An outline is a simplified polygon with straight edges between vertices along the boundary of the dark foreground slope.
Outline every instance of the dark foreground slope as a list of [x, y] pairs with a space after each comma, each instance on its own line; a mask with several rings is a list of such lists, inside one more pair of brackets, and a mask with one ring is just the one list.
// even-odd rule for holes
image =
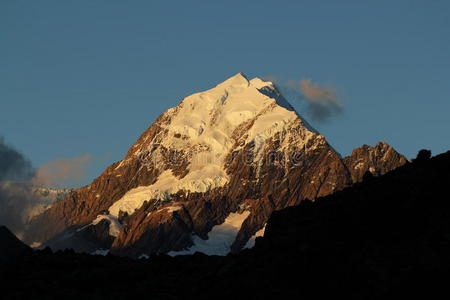
[[53, 254], [48, 251], [36, 252], [0, 269], [0, 281], [3, 285], [2, 297], [9, 298], [48, 298], [99, 299], [140, 298], [159, 299], [225, 299], [315, 298], [328, 295], [338, 298], [342, 295], [347, 299], [387, 299], [393, 297], [402, 299], [412, 295], [431, 297], [438, 294], [449, 293], [447, 287], [450, 276], [450, 200], [448, 189], [450, 182], [450, 151], [434, 158], [408, 164], [380, 177], [366, 178], [363, 182], [329, 196], [320, 198], [314, 202], [304, 201], [298, 206], [273, 213], [267, 225], [265, 237], [257, 239], [256, 248], [225, 257], [212, 257], [198, 255], [180, 257], [156, 256], [143, 260], [135, 260], [110, 256], [105, 257], [84, 255], [66, 251]]
[[30, 248], [18, 239], [8, 228], [4, 226], [0, 226], [0, 265], [12, 261], [16, 258], [31, 252], [31, 248]]

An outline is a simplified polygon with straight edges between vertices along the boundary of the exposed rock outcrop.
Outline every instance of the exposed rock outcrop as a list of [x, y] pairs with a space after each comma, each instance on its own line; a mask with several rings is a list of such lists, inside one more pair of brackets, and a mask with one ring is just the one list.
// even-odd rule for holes
[[371, 172], [375, 177], [386, 173], [408, 162], [408, 161], [405, 157], [394, 150], [395, 149], [383, 142], [380, 142], [374, 147], [368, 145], [364, 145], [353, 150], [351, 155], [343, 159], [351, 175], [353, 182], [360, 182], [367, 171]]

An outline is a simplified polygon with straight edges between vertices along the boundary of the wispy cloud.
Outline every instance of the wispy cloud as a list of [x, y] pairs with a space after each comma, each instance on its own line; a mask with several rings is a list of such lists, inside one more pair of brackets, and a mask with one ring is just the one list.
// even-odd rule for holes
[[36, 192], [36, 187], [58, 187], [70, 182], [75, 183], [83, 181], [86, 176], [87, 169], [92, 161], [92, 157], [88, 154], [78, 157], [66, 159], [56, 159], [44, 164], [38, 170], [34, 169], [30, 161], [20, 152], [11, 146], [6, 144], [1, 136], [0, 139], [0, 225], [5, 225], [11, 229], [16, 235], [20, 236], [26, 229], [27, 224], [32, 214], [41, 207], [44, 200], [46, 204], [50, 199], [44, 199], [41, 194]]
[[275, 76], [269, 75], [265, 76], [260, 77], [265, 81], [269, 81], [274, 83], [278, 83], [279, 82], [279, 78]]
[[41, 186], [54, 187], [58, 187], [67, 182], [80, 183], [86, 178], [87, 170], [92, 162], [92, 157], [89, 153], [81, 156], [72, 158], [64, 159], [56, 159], [48, 162], [42, 165], [36, 172], [34, 179], [34, 184]]
[[337, 95], [337, 92], [335, 88], [323, 86], [313, 82], [309, 79], [281, 81], [278, 77], [269, 75], [263, 77], [264, 80], [273, 82], [284, 91], [285, 96], [290, 96], [296, 98], [303, 104], [307, 115], [313, 121], [317, 123], [325, 123], [334, 117], [344, 112], [345, 107]]
[[0, 136], [0, 181], [9, 180], [21, 181], [28, 180], [33, 177], [34, 173], [31, 162], [27, 159], [18, 151], [4, 142], [4, 138]]
[[289, 81], [284, 85], [288, 88], [296, 92], [299, 99], [307, 103], [306, 108], [309, 115], [313, 121], [322, 123], [326, 122], [336, 115], [343, 113], [344, 107], [342, 103], [338, 97], [334, 88], [324, 87], [314, 83], [308, 79], [303, 79], [299, 81]]
[[35, 202], [34, 196], [29, 182], [33, 179], [34, 174], [34, 170], [29, 160], [25, 158], [23, 154], [5, 143], [2, 137], [0, 137], [0, 225], [7, 225], [15, 234], [20, 234], [25, 229], [25, 214]]

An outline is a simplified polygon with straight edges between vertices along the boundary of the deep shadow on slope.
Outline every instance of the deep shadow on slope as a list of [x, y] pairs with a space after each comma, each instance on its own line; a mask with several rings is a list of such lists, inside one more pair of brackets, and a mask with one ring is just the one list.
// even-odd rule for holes
[[0, 266], [5, 263], [7, 263], [21, 257], [21, 256], [31, 252], [31, 248], [30, 248], [22, 242], [5, 226], [0, 226]]
[[254, 249], [225, 257], [209, 257], [202, 255], [178, 257], [156, 256], [146, 260], [135, 260], [111, 256], [103, 257], [76, 254], [69, 251], [53, 254], [45, 250], [25, 256], [19, 261], [0, 269], [0, 280], [4, 285], [2, 296], [23, 298], [30, 295], [50, 295], [54, 297], [109, 299], [140, 297], [160, 299], [221, 299], [238, 298], [263, 299], [292, 297], [315, 298], [326, 295], [341, 296], [352, 299], [384, 299], [392, 297], [425, 296], [429, 299], [433, 294], [448, 293], [447, 284], [450, 277], [450, 206], [448, 188], [450, 181], [450, 151], [434, 158], [408, 164], [380, 177], [370, 179], [327, 197], [320, 198], [314, 202], [304, 201], [298, 206], [273, 213], [267, 225], [265, 239], [258, 239]]

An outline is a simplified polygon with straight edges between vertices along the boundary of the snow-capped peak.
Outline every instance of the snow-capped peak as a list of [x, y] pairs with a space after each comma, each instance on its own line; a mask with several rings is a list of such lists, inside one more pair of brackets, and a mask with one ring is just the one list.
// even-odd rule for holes
[[[238, 92], [243, 91], [239, 88], [251, 88], [255, 89], [260, 93], [270, 98], [274, 99], [277, 104], [282, 107], [286, 109], [292, 111], [296, 111], [293, 107], [284, 97], [272, 81], [267, 81], [260, 78], [256, 77], [250, 80], [242, 73], [238, 73], [219, 84], [211, 90], [218, 89], [220, 90], [225, 89], [227, 93], [231, 90], [236, 90], [236, 87]], [[307, 127], [312, 131], [317, 132], [317, 131], [304, 122]], [[298, 117], [300, 117], [303, 121], [303, 118], [297, 113]]]
[[273, 82], [269, 81], [266, 81], [260, 78], [256, 77], [251, 80], [250, 81], [250, 85], [258, 89], [260, 89], [266, 87], [274, 87], [274, 86]]
[[144, 155], [157, 165], [164, 161], [163, 152], [153, 151], [149, 154], [150, 149], [156, 143], [166, 149], [172, 149], [183, 154], [188, 163], [188, 174], [181, 178], [174, 175], [172, 166], [158, 166], [163, 171], [156, 182], [149, 186], [132, 189], [110, 208], [111, 214], [117, 217], [120, 210], [126, 211], [130, 214], [137, 208], [141, 206], [144, 200], [152, 199], [167, 200], [169, 195], [181, 190], [196, 192], [205, 192], [212, 189], [225, 186], [229, 181], [229, 176], [225, 167], [226, 157], [233, 151], [238, 150], [250, 144], [254, 146], [255, 157], [259, 157], [264, 151], [266, 143], [271, 139], [281, 139], [281, 147], [287, 151], [291, 144], [295, 141], [299, 147], [316, 135], [300, 117], [277, 89], [272, 82], [256, 78], [249, 81], [241, 72], [210, 89], [184, 98], [178, 106], [167, 111], [165, 115], [168, 122], [159, 124], [161, 129], [159, 135], [150, 141], [133, 145], [134, 156]]
[[248, 79], [247, 78], [244, 74], [240, 72], [217, 85], [217, 87], [239, 86], [247, 86], [250, 84]]

